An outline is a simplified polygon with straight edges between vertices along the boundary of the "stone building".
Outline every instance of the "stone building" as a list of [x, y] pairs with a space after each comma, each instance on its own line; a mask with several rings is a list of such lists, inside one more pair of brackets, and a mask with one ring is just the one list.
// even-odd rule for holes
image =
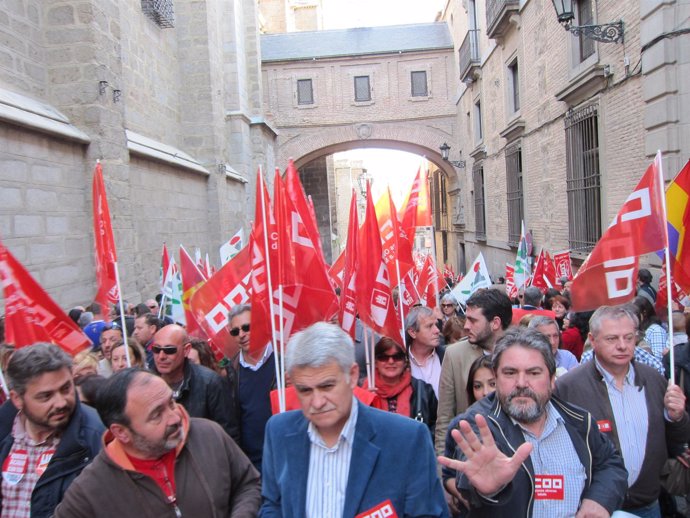
[[274, 131], [263, 119], [257, 8], [255, 0], [5, 0], [0, 13], [0, 239], [63, 307], [90, 302], [95, 293], [91, 197], [92, 175], [97, 158], [102, 162], [112, 218], [124, 296], [135, 302], [157, 293], [161, 245], [165, 242], [174, 252], [180, 244], [208, 251], [217, 264], [219, 245], [247, 223], [253, 210], [254, 178], [259, 165], [270, 171], [274, 165]]
[[623, 20], [624, 42], [605, 43], [567, 33], [559, 23], [552, 2], [516, 0], [448, 0], [442, 16], [452, 32], [457, 60], [455, 140], [449, 144], [462, 153], [467, 167], [460, 172], [461, 204], [467, 208], [463, 242], [469, 261], [481, 250], [493, 275], [502, 275], [506, 262], [513, 262], [522, 219], [532, 235], [536, 254], [541, 246], [552, 251], [571, 249], [576, 265], [586, 256], [628, 196], [659, 149], [664, 153], [664, 173], [669, 180], [690, 156], [690, 111], [688, 82], [680, 79], [690, 77], [690, 3], [677, 1], [575, 0], [576, 25], [601, 24]]

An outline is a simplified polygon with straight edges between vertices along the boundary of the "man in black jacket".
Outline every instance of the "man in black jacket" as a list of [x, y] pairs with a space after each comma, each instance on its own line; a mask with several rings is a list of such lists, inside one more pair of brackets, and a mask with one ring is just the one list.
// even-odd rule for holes
[[[457, 486], [470, 505], [473, 517], [526, 517], [575, 516], [579, 518], [608, 518], [622, 503], [627, 487], [627, 474], [621, 458], [611, 443], [597, 428], [594, 418], [587, 412], [551, 396], [556, 368], [549, 341], [540, 333], [530, 328], [507, 332], [496, 344], [493, 357], [493, 366], [496, 378], [496, 392], [476, 403], [451, 423], [446, 444], [446, 456], [440, 458], [445, 479], [457, 472]], [[455, 452], [455, 442], [460, 450]]]
[[101, 449], [101, 438], [105, 429], [95, 410], [79, 403], [72, 377], [72, 358], [54, 344], [38, 343], [17, 350], [9, 362], [6, 373], [11, 398], [0, 408], [0, 463], [3, 467], [0, 495], [1, 503], [1, 516], [10, 518], [19, 517], [50, 517], [69, 486]]
[[175, 401], [185, 407], [190, 416], [210, 419], [216, 422], [237, 442], [239, 441], [239, 428], [235, 417], [234, 404], [229, 385], [225, 379], [208, 368], [190, 362], [186, 357], [191, 347], [191, 341], [183, 328], [175, 323], [162, 328], [154, 335], [151, 348], [156, 371], [171, 388]]

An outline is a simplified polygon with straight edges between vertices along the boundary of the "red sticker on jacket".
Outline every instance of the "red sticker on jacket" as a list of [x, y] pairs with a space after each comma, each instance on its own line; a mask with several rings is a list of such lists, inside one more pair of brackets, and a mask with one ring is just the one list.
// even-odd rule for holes
[[15, 485], [20, 482], [27, 470], [28, 458], [28, 452], [25, 450], [16, 450], [7, 457], [3, 463], [2, 472], [3, 479], [10, 485]]
[[535, 499], [540, 500], [564, 500], [564, 486], [563, 482], [564, 478], [563, 475], [535, 475]]
[[597, 421], [598, 428], [600, 432], [607, 433], [612, 431], [612, 426], [611, 421], [607, 420], [599, 420], [601, 421]]
[[56, 450], [52, 449], [48, 450], [40, 455], [36, 467], [36, 472], [40, 478], [45, 471]]
[[374, 507], [359, 514], [354, 518], [398, 518], [398, 516], [390, 500], [390, 498]]

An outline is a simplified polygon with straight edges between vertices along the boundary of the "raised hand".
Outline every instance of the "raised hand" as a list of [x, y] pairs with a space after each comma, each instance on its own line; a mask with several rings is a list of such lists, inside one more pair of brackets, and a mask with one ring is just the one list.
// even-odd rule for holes
[[465, 474], [471, 485], [480, 493], [486, 495], [491, 495], [499, 491], [512, 480], [523, 462], [529, 457], [532, 447], [531, 443], [525, 443], [520, 446], [512, 457], [508, 457], [498, 449], [484, 417], [476, 414], [475, 421], [479, 431], [479, 438], [474, 432], [468, 422], [464, 420], [460, 421], [459, 430], [454, 430], [450, 433], [467, 459], [462, 461], [440, 456], [437, 461], [445, 466]]
[[672, 421], [678, 421], [682, 419], [685, 411], [685, 396], [681, 388], [677, 385], [673, 384], [669, 380], [667, 390], [664, 397], [664, 405]]

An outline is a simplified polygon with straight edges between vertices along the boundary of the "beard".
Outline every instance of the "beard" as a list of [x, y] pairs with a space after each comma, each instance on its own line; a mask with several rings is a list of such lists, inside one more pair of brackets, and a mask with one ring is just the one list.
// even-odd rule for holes
[[[528, 388], [519, 388], [514, 390], [506, 396], [498, 395], [501, 405], [506, 413], [516, 421], [520, 423], [530, 424], [536, 422], [545, 412], [547, 404], [551, 396], [550, 388], [547, 394], [540, 396]], [[513, 400], [520, 397], [525, 398], [530, 398], [533, 402], [526, 404], [517, 404]]]
[[166, 428], [164, 437], [160, 440], [152, 440], [144, 436], [139, 434], [131, 428], [130, 429], [132, 436], [132, 445], [135, 449], [144, 454], [148, 458], [156, 459], [161, 457], [165, 454], [179, 445], [184, 439], [184, 431], [182, 427], [182, 422], [177, 425], [171, 425]]
[[[40, 415], [34, 414], [28, 405], [24, 405], [22, 412], [27, 420], [36, 426], [48, 430], [57, 431], [61, 431], [66, 428], [70, 421], [75, 409], [75, 402], [73, 401], [67, 403], [61, 408], [53, 410], [45, 415]], [[61, 418], [56, 419], [55, 416], [59, 415], [63, 414]]]

